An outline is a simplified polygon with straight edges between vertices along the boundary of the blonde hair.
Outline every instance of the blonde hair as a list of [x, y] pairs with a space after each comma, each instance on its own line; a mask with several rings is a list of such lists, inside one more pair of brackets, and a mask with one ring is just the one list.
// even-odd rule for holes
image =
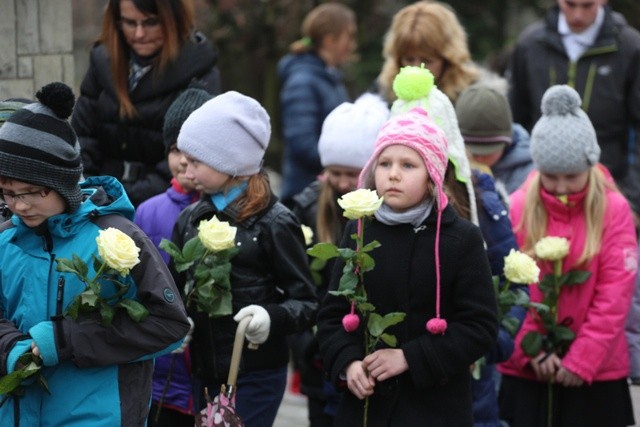
[[467, 36], [451, 7], [442, 3], [427, 1], [420, 1], [402, 8], [394, 17], [385, 38], [383, 49], [383, 56], [385, 60], [378, 81], [382, 94], [388, 102], [393, 102], [396, 98], [392, 88], [392, 84], [401, 67], [401, 58], [408, 52], [416, 50], [425, 51], [444, 60], [442, 74], [436, 82], [438, 88], [442, 91], [454, 102], [462, 91], [477, 79], [479, 69], [472, 63], [467, 43]]
[[[145, 14], [153, 14], [158, 16], [164, 36], [164, 42], [154, 64], [154, 72], [160, 74], [165, 70], [169, 63], [176, 59], [183, 44], [189, 37], [193, 30], [195, 24], [192, 0], [134, 0], [135, 7]], [[111, 72], [115, 85], [116, 95], [120, 104], [119, 113], [121, 118], [133, 118], [138, 115], [129, 95], [129, 69], [130, 49], [119, 26], [120, 16], [120, 0], [109, 0], [103, 15], [102, 31], [98, 41], [104, 44], [109, 54]]]
[[325, 36], [330, 35], [338, 36], [348, 29], [351, 25], [355, 25], [356, 21], [355, 14], [349, 7], [339, 3], [326, 3], [318, 6], [311, 10], [305, 17], [301, 25], [301, 32], [302, 38], [292, 43], [289, 48], [290, 52], [298, 54], [315, 51], [320, 48], [321, 43]]
[[326, 179], [322, 183], [317, 203], [316, 226], [316, 230], [318, 242], [338, 244], [341, 237], [342, 231], [341, 214], [336, 204], [338, 195]]
[[[618, 191], [617, 187], [605, 177], [603, 173], [598, 167], [590, 167], [586, 194], [584, 202], [585, 209], [586, 239], [582, 253], [575, 265], [581, 265], [590, 261], [600, 250], [606, 204], [606, 193], [611, 190]], [[525, 207], [521, 220], [515, 227], [515, 231], [526, 230], [526, 238], [521, 249], [532, 256], [535, 243], [545, 236], [548, 220], [547, 213], [542, 203], [540, 192], [541, 187], [540, 174], [537, 174], [528, 187], [525, 198]]]

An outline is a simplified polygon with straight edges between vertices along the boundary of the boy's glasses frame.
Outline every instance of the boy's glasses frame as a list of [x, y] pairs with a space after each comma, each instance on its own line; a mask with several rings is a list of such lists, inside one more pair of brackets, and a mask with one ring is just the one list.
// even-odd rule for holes
[[136, 20], [124, 17], [121, 16], [118, 22], [122, 30], [131, 31], [135, 31], [140, 26], [144, 30], [154, 30], [160, 27], [161, 22], [159, 17], [155, 16], [150, 17], [142, 20]]
[[8, 205], [14, 205], [18, 199], [23, 203], [29, 206], [36, 204], [41, 200], [49, 195], [52, 190], [47, 188], [35, 191], [16, 194], [7, 193], [5, 190], [0, 189], [0, 198], [5, 201]]

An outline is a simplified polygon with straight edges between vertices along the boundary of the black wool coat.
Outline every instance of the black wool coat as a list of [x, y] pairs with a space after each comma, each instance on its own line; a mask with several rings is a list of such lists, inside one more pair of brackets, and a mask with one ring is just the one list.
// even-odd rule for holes
[[[449, 323], [445, 335], [433, 335], [425, 329], [426, 322], [436, 315], [436, 271], [435, 261], [436, 211], [432, 212], [420, 228], [408, 224], [389, 226], [372, 219], [364, 228], [365, 243], [376, 240], [382, 245], [370, 252], [377, 265], [363, 276], [369, 302], [374, 304], [379, 315], [399, 311], [407, 313], [405, 320], [385, 331], [396, 337], [410, 368], [401, 375], [376, 384], [374, 393], [369, 399], [368, 426], [472, 426], [472, 403], [469, 366], [486, 353], [495, 342], [498, 328], [495, 297], [489, 264], [480, 231], [476, 226], [458, 216], [448, 205], [442, 213], [440, 241], [441, 316]], [[318, 319], [318, 339], [330, 379], [339, 384], [343, 373], [351, 361], [363, 359], [363, 321], [358, 331], [347, 334], [341, 323], [342, 317], [349, 312], [349, 303], [345, 298], [328, 294], [322, 304]], [[362, 424], [364, 403], [347, 390], [344, 394], [336, 418], [336, 425], [353, 426]], [[356, 245], [349, 236], [356, 232], [356, 223], [352, 220], [345, 231], [341, 247]], [[336, 290], [344, 263], [339, 261], [333, 272], [330, 288]]]

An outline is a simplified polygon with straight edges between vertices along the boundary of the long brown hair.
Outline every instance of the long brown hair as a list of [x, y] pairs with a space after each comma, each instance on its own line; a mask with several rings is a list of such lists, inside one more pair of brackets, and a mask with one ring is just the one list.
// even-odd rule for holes
[[458, 96], [466, 87], [477, 79], [478, 71], [476, 66], [472, 63], [465, 31], [450, 6], [443, 3], [427, 1], [419, 1], [403, 8], [394, 16], [390, 28], [385, 37], [383, 49], [384, 64], [378, 80], [383, 96], [390, 102], [395, 100], [396, 96], [392, 88], [392, 84], [401, 67], [401, 58], [408, 52], [416, 50], [430, 52], [433, 56], [442, 58], [444, 62], [442, 75], [436, 81], [438, 88], [443, 91], [454, 103]]
[[[194, 14], [192, 0], [131, 0], [137, 9], [146, 14], [158, 16], [164, 36], [164, 43], [154, 65], [154, 73], [161, 73], [165, 70], [168, 64], [176, 58], [182, 45], [189, 37], [194, 28]], [[117, 97], [120, 103], [119, 113], [122, 118], [133, 118], [137, 114], [134, 106], [130, 99], [128, 86], [130, 49], [120, 28], [119, 23], [121, 17], [120, 4], [121, 0], [109, 0], [104, 11], [101, 34], [98, 41], [104, 44], [109, 54], [111, 71], [113, 78]]]
[[338, 244], [342, 233], [342, 224], [341, 213], [336, 202], [339, 196], [326, 179], [322, 182], [320, 192], [317, 203], [316, 228], [317, 238], [318, 242]]
[[[237, 219], [240, 222], [264, 210], [269, 205], [272, 195], [269, 178], [265, 170], [250, 176], [246, 179], [247, 185], [246, 190], [238, 200], [239, 213]], [[233, 178], [229, 180], [227, 188], [236, 184], [242, 180], [242, 178]]]

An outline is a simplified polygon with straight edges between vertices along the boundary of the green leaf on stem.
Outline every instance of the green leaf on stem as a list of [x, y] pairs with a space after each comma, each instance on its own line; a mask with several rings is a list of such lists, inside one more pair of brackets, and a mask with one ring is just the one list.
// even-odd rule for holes
[[360, 267], [360, 272], [362, 273], [373, 270], [375, 266], [375, 262], [373, 258], [369, 255], [365, 253], [361, 252], [356, 255], [357, 259], [357, 263]]
[[311, 248], [307, 249], [307, 254], [314, 257], [325, 261], [339, 256], [338, 248], [334, 245], [330, 243], [318, 243]]
[[396, 347], [397, 345], [397, 339], [395, 336], [384, 333], [382, 333], [379, 338], [390, 347]]
[[170, 240], [163, 238], [158, 246], [163, 250], [173, 259], [175, 263], [183, 262], [184, 260], [182, 253], [176, 244]]
[[360, 302], [357, 307], [359, 312], [363, 313], [376, 311], [375, 310], [375, 306], [372, 304], [368, 302]]
[[350, 290], [354, 290], [358, 284], [359, 279], [357, 275], [353, 271], [351, 266], [348, 263], [343, 270], [343, 273], [340, 279], [339, 284], [339, 291]]
[[193, 261], [202, 257], [206, 250], [199, 238], [196, 236], [187, 241], [184, 246], [182, 252], [184, 259], [189, 261]]
[[369, 252], [381, 246], [381, 244], [376, 240], [375, 240], [371, 242], [362, 247], [361, 251], [364, 252]]
[[534, 357], [538, 355], [542, 349], [543, 343], [543, 337], [540, 333], [531, 331], [527, 333], [524, 337], [521, 342], [521, 347], [524, 353], [530, 357]]
[[145, 320], [149, 316], [149, 312], [144, 305], [132, 299], [123, 299], [116, 304], [116, 307], [124, 308], [127, 312], [130, 318], [139, 323]]
[[592, 273], [588, 271], [581, 271], [577, 270], [575, 271], [570, 271], [567, 273], [563, 274], [561, 282], [562, 286], [567, 286], [581, 284], [588, 280]]
[[56, 271], [61, 272], [65, 272], [69, 273], [78, 274], [78, 271], [76, 270], [72, 261], [66, 258], [57, 258], [56, 261], [57, 262]]
[[101, 325], [107, 327], [111, 325], [115, 314], [115, 309], [108, 304], [101, 301], [100, 306], [99, 312], [101, 317]]

